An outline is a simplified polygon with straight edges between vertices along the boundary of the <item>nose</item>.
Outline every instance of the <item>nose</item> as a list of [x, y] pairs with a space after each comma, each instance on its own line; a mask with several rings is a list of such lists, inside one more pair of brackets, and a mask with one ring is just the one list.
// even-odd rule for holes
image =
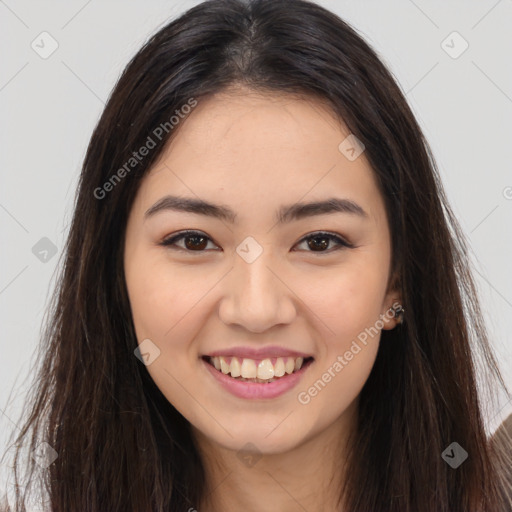
[[234, 267], [224, 282], [225, 288], [218, 311], [221, 320], [227, 325], [238, 325], [249, 331], [256, 333], [264, 332], [274, 326], [291, 323], [296, 316], [295, 296], [290, 286], [285, 281], [274, 264], [266, 257], [265, 252], [255, 261], [249, 264], [241, 258], [236, 258]]

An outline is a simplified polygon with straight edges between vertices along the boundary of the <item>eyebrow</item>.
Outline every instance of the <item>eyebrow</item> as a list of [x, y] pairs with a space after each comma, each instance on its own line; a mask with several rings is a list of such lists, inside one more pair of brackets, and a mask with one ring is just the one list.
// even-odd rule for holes
[[[325, 200], [305, 203], [296, 203], [289, 205], [282, 206], [277, 212], [276, 217], [276, 223], [281, 224], [313, 216], [336, 213], [344, 213], [358, 216], [365, 219], [369, 218], [368, 213], [359, 205], [353, 201], [348, 199], [332, 197]], [[192, 213], [212, 217], [232, 223], [237, 223], [237, 215], [233, 210], [226, 206], [213, 204], [200, 199], [181, 197], [168, 195], [161, 198], [146, 211], [144, 215], [145, 220], [160, 212], [168, 210], [182, 212]]]

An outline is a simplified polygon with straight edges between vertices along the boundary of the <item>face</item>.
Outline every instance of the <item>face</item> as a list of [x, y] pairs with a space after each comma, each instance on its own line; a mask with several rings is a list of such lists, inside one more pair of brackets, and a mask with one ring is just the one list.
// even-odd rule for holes
[[[391, 259], [390, 234], [384, 204], [364, 152], [358, 157], [341, 143], [350, 134], [319, 101], [230, 90], [201, 101], [183, 122], [173, 140], [141, 183], [128, 220], [124, 257], [125, 275], [137, 338], [142, 352], [148, 354], [145, 368], [170, 403], [192, 424], [194, 431], [224, 448], [238, 451], [250, 441], [263, 453], [280, 453], [323, 434], [354, 412], [354, 405], [375, 361], [381, 330], [396, 326], [389, 309], [401, 297], [387, 288]], [[179, 202], [165, 196], [189, 200]]]

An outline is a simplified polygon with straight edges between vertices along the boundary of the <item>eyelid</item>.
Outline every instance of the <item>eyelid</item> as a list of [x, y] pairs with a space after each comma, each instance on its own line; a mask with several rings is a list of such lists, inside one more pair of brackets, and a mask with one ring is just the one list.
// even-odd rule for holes
[[317, 237], [320, 238], [323, 236], [337, 242], [338, 246], [333, 249], [330, 249], [326, 251], [305, 251], [315, 254], [329, 254], [341, 248], [355, 248], [355, 245], [349, 242], [346, 238], [339, 234], [334, 232], [324, 231], [313, 231], [303, 236], [295, 245], [297, 245], [309, 239]]
[[203, 232], [198, 230], [184, 230], [164, 238], [159, 244], [165, 247], [171, 248], [183, 251], [189, 253], [202, 253], [207, 252], [206, 250], [198, 251], [193, 251], [185, 249], [181, 247], [172, 247], [175, 242], [188, 236], [200, 236], [206, 238], [209, 242], [211, 241], [214, 245], [219, 246], [215, 242], [210, 236]]
[[[309, 239], [317, 237], [319, 238], [323, 236], [335, 241], [338, 245], [334, 248], [324, 251], [304, 251], [316, 254], [329, 254], [337, 250], [344, 248], [355, 248], [356, 246], [348, 241], [346, 238], [335, 232], [323, 231], [312, 231], [312, 232], [305, 234], [294, 246], [298, 245]], [[159, 244], [165, 247], [171, 247], [175, 242], [182, 239], [188, 235], [191, 236], [201, 236], [211, 241], [214, 245], [218, 246], [212, 238], [204, 232], [196, 230], [184, 230], [163, 239]], [[199, 253], [209, 252], [206, 250], [195, 251], [184, 249], [181, 247], [172, 247], [175, 249], [190, 253]]]

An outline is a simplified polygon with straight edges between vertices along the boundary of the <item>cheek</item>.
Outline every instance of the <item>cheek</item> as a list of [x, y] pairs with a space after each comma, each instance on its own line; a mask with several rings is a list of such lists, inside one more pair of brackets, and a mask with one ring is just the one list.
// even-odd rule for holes
[[382, 302], [386, 289], [386, 267], [361, 257], [357, 262], [349, 263], [324, 276], [321, 280], [315, 280], [315, 287], [303, 288], [304, 301], [323, 325], [323, 334], [318, 341], [320, 354], [315, 370], [301, 388], [303, 394], [298, 397], [299, 403], [306, 404], [321, 417], [326, 414], [333, 418], [347, 408], [360, 392], [370, 373], [376, 357], [380, 340], [380, 318]]
[[187, 316], [204, 294], [207, 284], [203, 282], [198, 283], [193, 270], [184, 271], [172, 267], [165, 261], [139, 257], [134, 259], [127, 269], [126, 277], [128, 292], [138, 340], [142, 337], [149, 337], [164, 343], [175, 336], [175, 332], [178, 328], [186, 324]]
[[365, 265], [354, 263], [325, 274], [308, 286], [303, 286], [301, 293], [305, 303], [324, 325], [326, 337], [325, 342], [327, 350], [333, 345], [339, 350], [343, 350], [345, 346], [350, 346], [351, 341], [368, 328], [375, 325], [381, 313], [382, 302], [384, 297], [387, 277], [375, 263]]
[[191, 350], [190, 340], [193, 340], [200, 323], [194, 314], [196, 306], [209, 288], [206, 283], [193, 277], [194, 270], [183, 272], [175, 268], [171, 269], [168, 262], [140, 254], [135, 254], [126, 266], [126, 282], [138, 344], [149, 338], [158, 348], [159, 354], [146, 368], [155, 384], [171, 403], [181, 412], [188, 411], [188, 419], [194, 419], [197, 411], [190, 407], [190, 393], [186, 390], [194, 390], [194, 395], [198, 400], [203, 400], [200, 391], [194, 389], [195, 368], [200, 362]]
[[374, 364], [380, 341], [380, 329], [376, 327], [380, 312], [380, 293], [379, 280], [369, 274], [362, 276], [350, 274], [328, 281], [322, 295], [315, 297], [317, 303], [311, 308], [329, 329], [318, 341], [320, 355], [315, 364], [315, 371], [310, 374], [298, 391], [297, 400], [316, 421], [319, 427], [329, 424], [346, 411], [359, 394], [370, 374]]
[[146, 368], [152, 379], [168, 401], [179, 408], [186, 406], [187, 397], [179, 383], [187, 387], [186, 379], [190, 377], [190, 363], [187, 352], [188, 348], [187, 340], [194, 336], [189, 332], [192, 327], [187, 315], [196, 301], [184, 282], [184, 276], [179, 277], [179, 272], [170, 273], [168, 268], [163, 268], [161, 264], [144, 262], [133, 259], [127, 269], [126, 280], [136, 335], [138, 344], [147, 339], [153, 343], [149, 345], [157, 356]]

